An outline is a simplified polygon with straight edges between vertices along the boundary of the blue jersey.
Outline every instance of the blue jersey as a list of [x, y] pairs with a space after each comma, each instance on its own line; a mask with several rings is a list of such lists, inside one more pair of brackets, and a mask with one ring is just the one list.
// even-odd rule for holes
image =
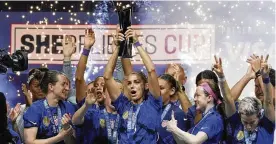
[[[113, 105], [116, 109], [121, 119], [121, 123], [119, 127], [119, 135], [118, 139], [120, 144], [131, 144], [135, 143], [144, 144], [151, 144], [156, 143], [157, 137], [157, 130], [161, 124], [162, 104], [162, 99], [161, 95], [158, 99], [155, 99], [149, 92], [147, 100], [144, 101], [140, 106], [132, 104], [122, 92], [115, 102], [113, 102]], [[136, 122], [137, 123], [133, 122], [135, 125], [135, 129], [131, 129], [134, 131], [129, 131], [128, 124], [129, 119], [132, 117], [128, 115], [133, 111], [134, 113], [139, 110], [139, 114], [138, 112]]]
[[12, 139], [15, 144], [21, 144], [21, 140], [19, 134], [14, 131], [11, 129], [9, 129], [9, 131], [11, 134], [13, 138]]
[[165, 126], [167, 122], [171, 120], [172, 111], [174, 111], [175, 118], [177, 121], [177, 127], [184, 131], [187, 131], [187, 121], [185, 113], [177, 106], [172, 103], [170, 109], [169, 109], [166, 114], [166, 111], [169, 105], [163, 106], [162, 111], [162, 115], [164, 115], [164, 117], [162, 121], [162, 123], [158, 129], [158, 133], [159, 135], [157, 144], [176, 144], [176, 142], [173, 137], [172, 133], [167, 131]]
[[208, 111], [203, 117], [194, 127], [189, 130], [189, 133], [196, 135], [199, 131], [203, 132], [207, 134], [208, 138], [203, 144], [216, 144], [222, 141], [223, 131], [224, 130], [223, 119], [221, 115], [216, 111], [215, 107], [214, 107]]
[[194, 121], [196, 114], [196, 105], [192, 105], [189, 109], [188, 107], [187, 118], [187, 122], [188, 120], [187, 125], [188, 129], [189, 129], [195, 126]]
[[[107, 129], [110, 128], [113, 137], [114, 131], [115, 129], [117, 132], [117, 129], [120, 123], [119, 122], [119, 115], [115, 114], [107, 113], [104, 106], [98, 106], [100, 107], [91, 106], [94, 108], [88, 109], [84, 117], [84, 122], [80, 127], [82, 130], [82, 135], [80, 139], [82, 140], [81, 144], [102, 144], [113, 143], [115, 142], [110, 139], [108, 139], [108, 134]], [[108, 117], [108, 121], [106, 117], [106, 115]]]
[[[44, 98], [43, 100], [39, 100], [33, 103], [28, 109], [25, 113], [23, 117], [24, 121], [24, 128], [37, 127], [38, 129], [36, 136], [36, 139], [45, 139], [53, 137], [57, 135], [58, 133], [54, 131], [55, 123], [58, 123], [59, 127], [61, 126], [61, 122], [59, 116], [58, 107], [52, 107], [46, 108], [45, 105]], [[71, 103], [66, 101], [59, 101], [58, 105], [61, 111], [61, 116], [62, 116], [67, 113], [73, 116], [76, 110], [76, 106]], [[59, 143], [64, 143], [63, 141]]]
[[[242, 144], [246, 142], [245, 141], [244, 127], [241, 121], [240, 115], [237, 112], [227, 119], [227, 139], [228, 143]], [[267, 117], [263, 116], [263, 118], [261, 118], [259, 124], [258, 123], [257, 134], [255, 139], [253, 142], [257, 144], [271, 144], [273, 143], [274, 135], [275, 123], [267, 119]]]
[[[77, 125], [76, 128], [76, 143], [79, 144], [83, 144], [85, 140], [84, 138], [86, 134], [85, 133], [84, 131], [88, 131], [87, 130], [83, 125], [83, 124], [81, 125]], [[77, 103], [77, 105], [78, 109], [82, 107], [85, 102], [85, 97], [84, 99]], [[95, 110], [97, 109], [97, 105], [93, 105], [88, 108], [88, 112], [86, 113], [89, 113], [89, 111]]]

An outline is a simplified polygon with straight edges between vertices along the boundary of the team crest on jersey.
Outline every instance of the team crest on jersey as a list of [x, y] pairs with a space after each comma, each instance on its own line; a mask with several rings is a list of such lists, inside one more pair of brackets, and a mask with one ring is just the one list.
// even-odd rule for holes
[[237, 135], [236, 137], [239, 141], [243, 139], [244, 138], [244, 134], [242, 130], [240, 130]]
[[43, 120], [43, 124], [47, 127], [48, 127], [50, 123], [50, 119], [46, 116], [44, 116]]
[[124, 112], [122, 117], [124, 118], [122, 119], [127, 119], [128, 117], [128, 111], [126, 111]]
[[104, 119], [100, 119], [100, 124], [101, 128], [104, 128], [105, 126], [105, 120]]

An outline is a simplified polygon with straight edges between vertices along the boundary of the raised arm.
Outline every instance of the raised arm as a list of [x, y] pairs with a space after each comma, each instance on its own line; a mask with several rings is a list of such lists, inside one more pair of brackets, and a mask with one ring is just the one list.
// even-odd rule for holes
[[267, 55], [265, 61], [261, 55], [261, 62], [262, 60], [261, 67], [261, 71], [262, 75], [263, 85], [264, 101], [263, 104], [265, 115], [270, 121], [275, 122], [275, 114], [273, 102], [273, 99], [271, 95], [271, 91], [274, 89], [270, 83], [269, 73], [270, 69], [268, 66], [267, 62], [269, 55]]
[[219, 78], [219, 86], [221, 90], [222, 95], [223, 95], [225, 106], [225, 113], [227, 117], [229, 117], [236, 113], [236, 109], [234, 101], [234, 99], [232, 98], [230, 89], [225, 78], [222, 66], [222, 61], [220, 57], [219, 59], [219, 61], [215, 55], [215, 64], [213, 65], [213, 69], [218, 76]]
[[182, 109], [186, 114], [188, 111], [188, 107], [189, 109], [192, 105], [189, 99], [188, 98], [188, 97], [185, 91], [183, 91], [180, 87], [180, 90], [177, 94], [179, 98], [180, 104], [182, 108]]
[[173, 75], [176, 80], [178, 81], [179, 91], [177, 94], [178, 100], [179, 98], [180, 104], [181, 106], [183, 111], [186, 113], [188, 112], [188, 107], [189, 109], [192, 105], [185, 91], [183, 91], [182, 86], [180, 79], [180, 70], [178, 66], [174, 66], [175, 70], [175, 74]]
[[128, 58], [122, 58], [122, 64], [125, 78], [126, 77], [128, 77], [133, 71], [133, 70], [130, 59]]
[[114, 50], [113, 53], [110, 58], [107, 64], [104, 72], [104, 76], [106, 87], [110, 96], [111, 100], [111, 101], [115, 101], [119, 96], [121, 92], [121, 90], [119, 89], [117, 84], [113, 77], [113, 73], [115, 68], [116, 63], [119, 51], [119, 41], [123, 41], [124, 39], [124, 35], [118, 32], [122, 31], [117, 27], [116, 34], [116, 36], [113, 36], [113, 42], [112, 46]]
[[231, 88], [231, 92], [233, 100], [236, 101], [237, 101], [241, 94], [244, 88], [248, 83], [250, 80], [255, 78], [256, 77], [251, 65], [249, 65], [247, 72], [235, 85]]
[[70, 101], [70, 98], [72, 103], [76, 103], [76, 100], [72, 100], [71, 97], [75, 97], [75, 89], [72, 88], [73, 77], [71, 65], [71, 57], [75, 52], [76, 48], [75, 41], [74, 37], [66, 35], [64, 39], [63, 40], [63, 53], [64, 57], [63, 64], [63, 71], [67, 76], [69, 80], [70, 88], [69, 95], [68, 97]]
[[26, 106], [27, 107], [29, 107], [32, 103], [32, 94], [30, 90], [28, 90], [26, 84], [22, 83], [22, 90], [25, 97], [23, 98], [25, 98]]
[[76, 99], [77, 103], [84, 99], [86, 95], [86, 84], [84, 78], [84, 73], [85, 71], [88, 58], [91, 48], [94, 45], [95, 41], [95, 35], [93, 30], [91, 29], [87, 29], [85, 33], [84, 46], [83, 51], [82, 53], [78, 64], [77, 67], [75, 79], [76, 79], [75, 83], [76, 89]]
[[128, 91], [125, 87], [127, 86], [127, 84], [126, 80], [128, 77], [133, 71], [133, 70], [130, 59], [128, 58], [122, 58], [122, 64], [124, 72], [124, 78], [122, 82], [124, 88], [123, 91], [124, 95], [126, 95], [130, 100], [130, 97], [128, 95]]
[[140, 43], [138, 39], [138, 37], [136, 33], [129, 27], [125, 34], [127, 39], [132, 37], [133, 39], [133, 43], [134, 47], [138, 50], [138, 54], [139, 53], [144, 64], [148, 72], [148, 77], [149, 89], [150, 93], [154, 96], [155, 99], [158, 99], [160, 96], [160, 89], [158, 81], [158, 78], [155, 69], [155, 67], [151, 59]]
[[85, 100], [85, 104], [81, 105], [83, 106], [77, 110], [73, 116], [72, 121], [73, 124], [75, 125], [79, 125], [83, 124], [84, 120], [84, 117], [89, 107], [93, 105], [97, 101], [97, 97], [96, 97], [94, 92], [96, 91], [93, 89], [90, 90], [88, 90], [86, 99]]

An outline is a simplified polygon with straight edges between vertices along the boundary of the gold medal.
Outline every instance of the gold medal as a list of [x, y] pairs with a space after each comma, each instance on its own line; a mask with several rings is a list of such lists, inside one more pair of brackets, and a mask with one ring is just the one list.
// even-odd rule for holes
[[103, 129], [105, 126], [105, 120], [104, 119], [100, 119], [100, 125]]
[[43, 123], [47, 128], [49, 126], [50, 122], [49, 118], [46, 116], [43, 118]]
[[236, 137], [239, 141], [243, 139], [244, 138], [244, 134], [242, 130], [240, 130], [237, 135]]
[[122, 117], [124, 118], [122, 119], [127, 119], [128, 117], [128, 111], [126, 111], [124, 112]]

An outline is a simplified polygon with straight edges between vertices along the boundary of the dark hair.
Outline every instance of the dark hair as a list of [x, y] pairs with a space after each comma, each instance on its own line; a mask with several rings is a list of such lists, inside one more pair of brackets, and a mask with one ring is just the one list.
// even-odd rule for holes
[[199, 85], [198, 82], [203, 79], [208, 79], [212, 80], [216, 83], [218, 83], [218, 77], [217, 76], [213, 71], [209, 70], [203, 70], [205, 71], [201, 71], [196, 77], [196, 85]]
[[275, 70], [271, 68], [269, 74], [270, 82], [273, 86], [274, 88], [275, 86]]
[[[222, 103], [223, 101], [223, 97], [221, 96], [220, 89], [218, 85], [218, 84], [213, 81], [208, 81], [206, 82], [212, 90], [219, 100], [221, 100]], [[206, 95], [210, 95], [208, 92], [204, 90], [204, 92]], [[214, 101], [215, 106], [216, 105], [216, 101]]]
[[130, 74], [135, 74], [139, 76], [142, 80], [144, 84], [147, 83], [148, 83], [148, 81], [147, 77], [143, 72], [139, 71], [137, 72], [133, 72]]
[[47, 68], [37, 68], [30, 70], [28, 74], [28, 81], [27, 82], [29, 86], [33, 80], [36, 80], [41, 81], [41, 76], [37, 75], [37, 73], [40, 73], [45, 72], [50, 70]]
[[161, 75], [158, 77], [166, 81], [170, 84], [171, 88], [175, 88], [175, 93], [179, 91], [180, 88], [178, 83], [173, 76], [172, 76], [168, 74], [165, 74]]
[[11, 134], [8, 129], [7, 111], [6, 100], [5, 96], [1, 91], [0, 93], [0, 142], [3, 143], [12, 142], [12, 138], [13, 138]]
[[[213, 79], [212, 81], [208, 81], [206, 82], [212, 90], [217, 97], [222, 103], [218, 104], [217, 105], [215, 100], [214, 103], [216, 107], [216, 109], [218, 112], [222, 117], [224, 126], [223, 139], [226, 140], [227, 133], [226, 128], [227, 128], [226, 125], [226, 116], [224, 112], [225, 108], [224, 102], [223, 101], [223, 97], [221, 95], [220, 89], [218, 85], [218, 83], [216, 83]], [[211, 95], [206, 91], [204, 89], [204, 93], [207, 95]]]
[[50, 70], [48, 68], [44, 68], [42, 67], [40, 68], [35, 68], [30, 70], [28, 74], [28, 76], [31, 76], [33, 74], [37, 71], [45, 72]]
[[39, 72], [35, 73], [35, 78], [36, 76], [40, 78], [40, 87], [43, 93], [47, 94], [48, 92], [48, 86], [50, 83], [55, 85], [56, 83], [57, 81], [58, 83], [58, 77], [56, 76], [60, 75], [64, 75], [63, 73], [55, 70], [48, 70], [50, 71], [43, 72], [37, 71]]

